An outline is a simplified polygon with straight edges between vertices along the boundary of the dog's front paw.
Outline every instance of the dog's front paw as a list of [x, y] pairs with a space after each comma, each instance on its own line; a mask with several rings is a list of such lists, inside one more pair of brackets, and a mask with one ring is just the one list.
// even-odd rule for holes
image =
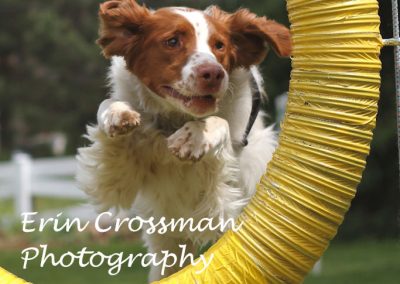
[[132, 110], [123, 103], [121, 102], [114, 102], [111, 106], [105, 115], [104, 120], [104, 129], [106, 133], [109, 137], [115, 137], [124, 135], [128, 134], [134, 130], [140, 123], [140, 115], [137, 111]]
[[195, 121], [187, 122], [183, 127], [178, 130], [167, 139], [168, 147], [175, 156], [181, 160], [197, 161], [210, 152], [216, 153], [229, 139], [229, 128], [227, 123], [224, 119], [216, 117], [210, 117], [200, 121]]
[[182, 160], [188, 160], [197, 161], [201, 159], [204, 155], [209, 150], [210, 146], [204, 138], [203, 131], [198, 127], [197, 122], [187, 122], [184, 127], [178, 130], [167, 139], [168, 147], [173, 154], [178, 158]]

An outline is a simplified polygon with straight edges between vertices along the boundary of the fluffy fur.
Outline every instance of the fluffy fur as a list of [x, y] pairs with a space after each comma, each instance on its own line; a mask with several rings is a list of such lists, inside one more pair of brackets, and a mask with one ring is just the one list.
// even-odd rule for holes
[[[77, 179], [81, 187], [101, 210], [113, 208], [132, 209], [143, 218], [193, 218], [195, 222], [205, 217], [217, 220], [237, 217], [254, 192], [257, 184], [275, 148], [275, 135], [270, 127], [265, 128], [260, 114], [248, 137], [249, 144], [243, 148], [237, 146], [243, 137], [252, 106], [251, 73], [257, 80], [257, 85], [262, 86], [260, 75], [255, 65], [265, 58], [267, 42], [271, 44], [279, 55], [290, 55], [290, 36], [286, 28], [272, 21], [257, 17], [246, 10], [241, 10], [234, 14], [228, 14], [213, 6], [204, 12], [183, 8], [173, 8], [150, 11], [131, 0], [105, 2], [100, 9], [101, 28], [99, 42], [106, 57], [112, 57], [109, 75], [111, 94], [99, 107], [97, 125], [88, 127], [87, 137], [91, 146], [79, 149], [78, 159], [79, 166]], [[187, 244], [194, 254], [198, 246], [217, 239], [223, 232], [208, 231], [202, 232], [183, 231], [160, 235], [143, 235], [145, 242], [150, 252], [159, 252], [163, 250], [176, 251], [179, 244]], [[160, 26], [170, 29], [179, 29], [178, 46], [174, 37], [166, 42], [165, 51], [154, 46], [163, 36]], [[206, 66], [211, 74], [218, 72], [218, 81], [202, 86], [205, 73], [197, 66]], [[162, 277], [158, 268], [152, 267], [149, 281], [157, 280]], [[178, 23], [167, 25], [172, 13]], [[168, 276], [180, 268], [175, 267], [167, 271]], [[171, 60], [171, 53], [163, 57], [164, 52], [177, 52]], [[158, 60], [155, 65], [149, 62], [155, 55]], [[146, 48], [146, 42], [152, 40], [151, 48]], [[146, 59], [145, 54], [154, 53]], [[212, 45], [213, 37], [217, 43]]]

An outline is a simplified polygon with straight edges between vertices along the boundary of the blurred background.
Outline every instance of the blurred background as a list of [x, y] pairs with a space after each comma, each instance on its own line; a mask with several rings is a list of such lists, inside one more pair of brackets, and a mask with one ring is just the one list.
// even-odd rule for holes
[[[21, 234], [19, 226], [12, 221], [21, 209], [28, 208], [41, 212], [59, 211], [66, 207], [80, 206], [83, 201], [80, 192], [65, 195], [37, 193], [28, 204], [15, 195], [15, 188], [9, 187], [14, 174], [23, 172], [24, 165], [42, 167], [46, 172], [54, 174], [52, 180], [46, 179], [47, 186], [58, 184], [50, 183], [58, 179], [61, 188], [73, 184], [73, 156], [77, 148], [87, 143], [82, 137], [87, 123], [95, 123], [95, 116], [99, 103], [106, 97], [107, 91], [105, 81], [108, 62], [101, 56], [99, 47], [95, 43], [98, 28], [97, 11], [100, 0], [35, 0], [31, 1], [13, 0], [0, 0], [0, 7], [0, 265], [35, 283], [54, 283], [55, 278], [60, 283], [145, 283], [146, 271], [137, 266], [131, 269], [125, 269], [117, 276], [109, 277], [105, 269], [58, 268], [38, 269], [38, 264], [31, 269], [22, 270], [20, 251], [29, 244], [51, 243], [56, 251], [65, 252], [65, 244], [79, 249], [89, 243], [99, 250], [112, 252], [121, 251], [143, 251], [138, 237], [123, 232], [118, 235], [102, 235], [92, 232], [85, 235], [68, 233], [60, 234], [50, 232], [27, 236]], [[378, 118], [371, 151], [363, 178], [351, 208], [334, 241], [323, 258], [321, 269], [307, 278], [305, 283], [398, 283], [400, 262], [399, 224], [400, 226], [398, 155], [396, 136], [396, 117], [393, 61], [393, 48], [382, 49], [382, 84]], [[284, 1], [280, 0], [232, 0], [208, 1], [146, 0], [146, 5], [152, 8], [175, 5], [203, 8], [215, 3], [228, 11], [233, 11], [239, 7], [246, 7], [255, 12], [289, 25]], [[272, 52], [262, 66], [270, 101], [265, 107], [271, 115], [270, 124], [279, 113], [274, 106], [275, 99], [287, 91], [290, 75], [290, 60], [279, 59]], [[381, 30], [383, 38], [392, 38], [391, 9], [390, 1], [380, 0]], [[67, 273], [75, 270], [79, 273]]]

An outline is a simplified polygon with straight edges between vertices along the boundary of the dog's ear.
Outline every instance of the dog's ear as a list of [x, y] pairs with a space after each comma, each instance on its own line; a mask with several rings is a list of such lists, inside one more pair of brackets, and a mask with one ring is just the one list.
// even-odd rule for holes
[[135, 47], [140, 38], [141, 27], [147, 17], [149, 17], [151, 13], [147, 8], [139, 5], [133, 0], [114, 0], [112, 1], [108, 1], [101, 4], [99, 12], [100, 23], [99, 38], [97, 42], [102, 48], [104, 56], [108, 58], [114, 55], [124, 56]]
[[282, 57], [288, 57], [291, 55], [292, 47], [291, 35], [288, 28], [272, 20], [269, 20], [265, 17], [259, 17], [245, 9], [240, 9], [235, 13], [230, 15], [229, 19], [227, 20], [231, 34], [232, 40], [236, 48], [236, 65], [241, 66], [248, 67], [255, 64], [259, 64], [266, 56], [268, 49], [268, 44], [271, 45], [277, 54]]

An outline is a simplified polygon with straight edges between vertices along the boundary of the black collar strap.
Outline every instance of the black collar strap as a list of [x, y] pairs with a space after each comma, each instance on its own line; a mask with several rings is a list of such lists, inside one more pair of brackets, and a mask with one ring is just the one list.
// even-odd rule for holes
[[252, 108], [246, 129], [243, 137], [241, 143], [242, 147], [244, 147], [248, 145], [248, 136], [252, 128], [260, 110], [261, 102], [261, 92], [260, 87], [259, 87], [253, 74], [250, 71], [251, 79], [252, 99]]

